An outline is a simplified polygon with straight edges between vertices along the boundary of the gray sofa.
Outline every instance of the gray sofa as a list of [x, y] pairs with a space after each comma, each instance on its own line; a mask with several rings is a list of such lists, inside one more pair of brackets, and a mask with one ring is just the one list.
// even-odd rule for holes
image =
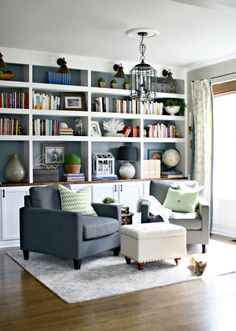
[[120, 245], [120, 237], [121, 213], [120, 206], [94, 203], [92, 204], [98, 216], [83, 216], [79, 213], [63, 211], [61, 207], [60, 195], [57, 186], [44, 186], [40, 187], [34, 187], [30, 188], [29, 195], [25, 197], [25, 206], [20, 209], [20, 248], [23, 250], [24, 258], [28, 260], [30, 251], [34, 252], [43, 253], [73, 260], [75, 269], [80, 269], [82, 258], [109, 250], [113, 250], [114, 255], [119, 255]]
[[[173, 213], [169, 219], [170, 223], [182, 226], [186, 228], [187, 232], [187, 244], [202, 244], [202, 252], [204, 253], [207, 245], [209, 241], [210, 232], [209, 211], [209, 207], [208, 203], [204, 202], [200, 199], [199, 208], [199, 215], [197, 212], [193, 217], [189, 218], [188, 214], [180, 213]], [[150, 195], [156, 197], [159, 202], [163, 204], [164, 201], [169, 188], [174, 183], [179, 181], [167, 180], [152, 180], [150, 183]], [[164, 220], [159, 216], [155, 216], [150, 214], [149, 210], [150, 206], [149, 202], [143, 201], [141, 207], [141, 219], [142, 223], [155, 222], [159, 222]], [[181, 183], [185, 183], [188, 185], [195, 185], [198, 183], [195, 181], [185, 181], [181, 180]]]

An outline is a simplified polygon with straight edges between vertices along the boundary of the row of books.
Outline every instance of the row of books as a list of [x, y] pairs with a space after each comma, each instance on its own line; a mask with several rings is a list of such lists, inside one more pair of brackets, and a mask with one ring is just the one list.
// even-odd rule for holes
[[139, 113], [140, 108], [137, 107], [137, 102], [136, 100], [126, 99], [120, 99], [112, 97], [97, 97], [94, 101], [95, 106], [93, 110], [97, 112], [109, 112], [133, 114], [139, 114], [140, 112]]
[[123, 136], [126, 137], [139, 137], [139, 127], [135, 126], [125, 126], [123, 129]]
[[73, 128], [68, 128], [70, 127], [66, 128], [59, 128], [59, 135], [73, 135], [74, 133], [74, 132]]
[[45, 135], [50, 136], [54, 136], [59, 135], [59, 121], [55, 119], [34, 119], [33, 122], [33, 135], [38, 136], [43, 136]]
[[63, 181], [72, 182], [77, 181], [75, 182], [80, 181], [85, 181], [85, 177], [84, 173], [64, 173], [63, 176]]
[[0, 118], [0, 135], [18, 135], [22, 134], [21, 129], [21, 127], [18, 119], [16, 119], [11, 117], [9, 118]]
[[18, 91], [10, 91], [12, 92], [6, 91], [0, 91], [0, 108], [8, 108], [29, 109], [29, 94], [28, 92]]
[[156, 101], [155, 102], [145, 101], [146, 102], [142, 102], [141, 107], [141, 113], [147, 115], [162, 115], [163, 113], [163, 103], [160, 103]]
[[71, 73], [65, 73], [51, 72], [47, 72], [47, 79], [48, 83], [53, 84], [57, 84], [70, 85], [71, 81]]
[[51, 94], [37, 93], [34, 90], [33, 93], [33, 107], [34, 109], [51, 110], [57, 110], [61, 109], [61, 97], [56, 95]]
[[176, 137], [176, 129], [175, 125], [171, 124], [157, 123], [159, 124], [153, 125], [148, 125], [147, 127], [148, 133], [148, 137], [155, 138], [172, 138]]

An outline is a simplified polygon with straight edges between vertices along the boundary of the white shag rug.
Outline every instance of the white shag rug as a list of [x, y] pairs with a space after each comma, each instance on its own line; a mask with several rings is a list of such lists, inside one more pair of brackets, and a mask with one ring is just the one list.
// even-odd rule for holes
[[83, 259], [80, 270], [73, 270], [73, 260], [62, 259], [42, 254], [34, 253], [30, 252], [30, 260], [24, 261], [22, 251], [19, 250], [6, 252], [9, 256], [38, 280], [52, 291], [67, 303], [76, 303], [121, 294], [188, 281], [201, 278], [208, 281], [215, 276], [236, 271], [236, 245], [213, 240], [211, 240], [207, 251], [207, 267], [201, 277], [194, 275], [189, 267], [189, 257], [193, 252], [194, 246], [189, 248], [187, 257], [181, 260], [180, 264], [176, 266], [174, 260], [167, 260], [151, 263], [146, 263], [143, 271], [137, 269], [136, 263], [126, 264], [124, 257], [114, 257], [111, 253], [103, 254]]

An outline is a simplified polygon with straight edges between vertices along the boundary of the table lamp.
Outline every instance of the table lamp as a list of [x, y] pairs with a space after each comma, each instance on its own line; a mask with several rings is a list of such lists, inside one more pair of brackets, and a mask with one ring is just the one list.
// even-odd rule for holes
[[119, 169], [119, 176], [123, 179], [129, 179], [134, 178], [135, 174], [135, 168], [133, 164], [129, 162], [133, 162], [137, 161], [137, 148], [135, 147], [120, 146], [118, 152], [118, 160], [124, 161], [121, 165]]

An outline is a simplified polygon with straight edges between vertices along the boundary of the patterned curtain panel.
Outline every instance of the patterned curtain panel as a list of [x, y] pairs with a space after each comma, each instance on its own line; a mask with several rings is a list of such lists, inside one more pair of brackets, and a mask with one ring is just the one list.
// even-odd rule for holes
[[212, 200], [211, 199], [211, 189], [212, 167], [212, 93], [210, 81], [207, 79], [199, 81], [195, 81], [191, 83], [192, 103], [193, 125], [193, 137], [192, 178], [198, 181], [200, 185], [204, 185], [205, 189], [205, 195], [208, 201]]

